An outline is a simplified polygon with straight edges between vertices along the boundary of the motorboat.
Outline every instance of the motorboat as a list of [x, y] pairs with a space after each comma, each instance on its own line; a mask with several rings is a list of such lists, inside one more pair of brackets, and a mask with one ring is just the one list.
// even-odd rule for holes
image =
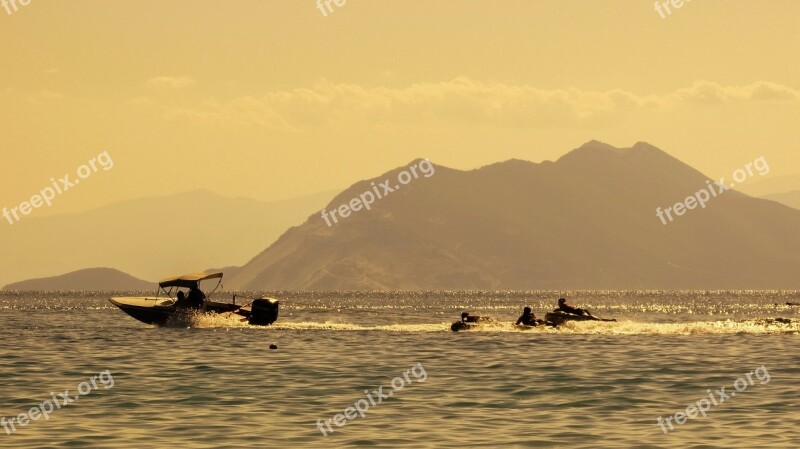
[[[269, 325], [278, 320], [279, 301], [273, 298], [265, 297], [253, 299], [237, 304], [235, 294], [231, 303], [213, 301], [208, 299], [222, 284], [223, 272], [201, 272], [167, 278], [160, 281], [154, 297], [113, 297], [108, 299], [111, 303], [130, 316], [143, 323], [155, 325], [167, 325], [173, 323], [179, 324], [189, 321], [192, 316], [202, 313], [235, 315], [253, 325]], [[190, 290], [195, 289], [199, 290], [202, 281], [217, 280], [217, 284], [211, 292], [202, 294], [202, 305], [198, 304], [193, 306], [187, 302], [182, 302], [179, 298], [184, 295], [182, 289]]]

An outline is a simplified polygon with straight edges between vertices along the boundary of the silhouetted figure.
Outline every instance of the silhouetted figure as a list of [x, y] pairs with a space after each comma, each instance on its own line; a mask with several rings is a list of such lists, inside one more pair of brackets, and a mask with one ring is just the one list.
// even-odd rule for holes
[[470, 315], [469, 312], [463, 312], [461, 315], [461, 321], [465, 323], [477, 323], [481, 318], [480, 316]]
[[539, 324], [537, 319], [533, 313], [532, 314], [532, 310], [529, 306], [525, 306], [523, 312], [523, 313], [518, 319], [514, 325], [521, 325], [519, 324], [530, 326], [535, 326]]
[[577, 315], [586, 316], [586, 315], [591, 316], [592, 314], [588, 309], [584, 309], [573, 307], [572, 305], [568, 304], [566, 298], [560, 298], [558, 301], [558, 308], [555, 310], [563, 312]]
[[474, 315], [472, 315], [468, 312], [462, 312], [461, 316], [461, 320], [454, 322], [451, 326], [451, 330], [457, 331], [480, 328], [482, 324], [491, 323], [495, 323], [496, 321], [490, 317], [486, 317]]
[[198, 308], [202, 308], [206, 298], [203, 292], [200, 290], [198, 285], [195, 285], [189, 289], [188, 301], [191, 307]]
[[178, 291], [177, 296], [176, 306], [180, 308], [185, 308], [192, 307], [190, 303], [187, 299], [183, 291]]

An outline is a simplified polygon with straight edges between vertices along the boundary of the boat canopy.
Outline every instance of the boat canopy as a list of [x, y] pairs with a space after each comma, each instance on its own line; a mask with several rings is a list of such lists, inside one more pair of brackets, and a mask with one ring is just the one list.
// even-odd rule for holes
[[223, 274], [222, 272], [212, 273], [207, 273], [203, 272], [201, 273], [197, 273], [187, 274], [180, 276], [167, 278], [160, 281], [158, 285], [162, 288], [176, 287], [183, 288], [189, 288], [194, 286], [199, 282], [204, 280], [222, 278]]

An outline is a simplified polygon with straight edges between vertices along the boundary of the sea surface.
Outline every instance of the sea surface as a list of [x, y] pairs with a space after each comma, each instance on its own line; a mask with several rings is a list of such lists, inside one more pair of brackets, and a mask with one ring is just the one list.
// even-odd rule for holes
[[[65, 392], [77, 399], [8, 433], [0, 426], [0, 448], [278, 448], [397, 447], [420, 448], [508, 447], [599, 448], [800, 448], [800, 307], [786, 306], [785, 302], [800, 302], [800, 292], [613, 291], [539, 292], [408, 292], [268, 293], [282, 301], [280, 320], [273, 327], [251, 327], [231, 318], [201, 316], [180, 325], [160, 328], [139, 323], [111, 305], [106, 298], [120, 293], [0, 293], [0, 415], [7, 421]], [[510, 324], [528, 304], [540, 318], [563, 295], [600, 316], [616, 318], [619, 322], [574, 322], [560, 329], [517, 330]], [[473, 331], [453, 333], [449, 328], [463, 310], [496, 318], [499, 322]], [[675, 416], [693, 405], [709, 409], [680, 425]], [[671, 418], [672, 430], [658, 424], [658, 418]], [[715, 392], [724, 387], [725, 401]]]

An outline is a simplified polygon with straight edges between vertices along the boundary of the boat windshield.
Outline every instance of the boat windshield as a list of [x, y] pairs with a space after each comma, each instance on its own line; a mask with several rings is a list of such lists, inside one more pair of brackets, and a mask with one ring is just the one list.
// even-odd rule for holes
[[214, 294], [221, 284], [223, 275], [221, 272], [209, 273], [202, 272], [204, 273], [195, 273], [172, 277], [164, 279], [159, 282], [160, 291], [163, 291], [169, 298], [173, 298], [173, 293], [181, 288], [191, 288], [199, 285], [203, 281], [213, 279], [218, 279], [217, 285], [213, 288], [212, 292], [204, 293], [208, 297]]

